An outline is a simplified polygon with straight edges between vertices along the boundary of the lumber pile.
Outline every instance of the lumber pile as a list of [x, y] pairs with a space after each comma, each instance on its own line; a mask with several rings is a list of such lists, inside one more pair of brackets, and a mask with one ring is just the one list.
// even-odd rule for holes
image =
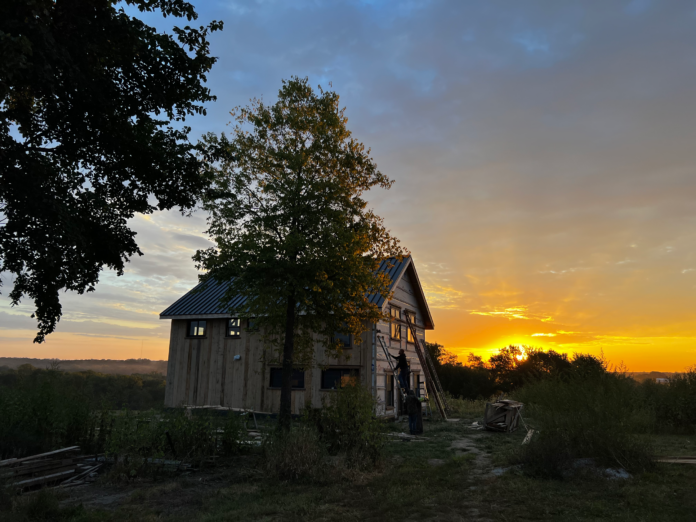
[[92, 480], [92, 475], [102, 466], [94, 455], [85, 456], [79, 455], [80, 449], [77, 445], [50, 452], [17, 459], [9, 459], [0, 461], [0, 481], [10, 487], [23, 490], [31, 488], [48, 486], [69, 487], [81, 485]]
[[511, 400], [499, 400], [493, 403], [487, 403], [484, 415], [484, 427], [488, 430], [502, 432], [511, 432], [517, 429], [521, 415], [521, 411], [523, 408], [523, 403]]

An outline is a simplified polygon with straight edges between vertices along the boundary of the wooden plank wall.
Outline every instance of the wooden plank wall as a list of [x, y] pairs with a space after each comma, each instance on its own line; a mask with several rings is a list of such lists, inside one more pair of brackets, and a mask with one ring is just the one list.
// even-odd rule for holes
[[[171, 407], [186, 405], [205, 406], [222, 406], [268, 412], [278, 412], [280, 404], [280, 390], [269, 388], [270, 365], [265, 363], [261, 334], [247, 332], [244, 327], [240, 338], [234, 339], [225, 337], [226, 319], [208, 319], [207, 324], [208, 336], [199, 339], [186, 337], [187, 320], [172, 320], [168, 368], [165, 395], [165, 405]], [[327, 366], [359, 369], [361, 382], [368, 387], [372, 385], [372, 330], [371, 325], [365, 325], [366, 330], [362, 336], [362, 343], [350, 349], [341, 357], [325, 357], [323, 346], [318, 344], [314, 366], [305, 371], [305, 390], [292, 391], [293, 413], [300, 413], [307, 403], [314, 407], [320, 407], [324, 396], [333, 392], [321, 389], [321, 366]], [[378, 349], [378, 372], [382, 375], [386, 364]], [[378, 397], [381, 389], [381, 399], [384, 400], [384, 380], [377, 378]], [[379, 327], [388, 333], [388, 323], [382, 323]], [[399, 348], [393, 344], [391, 352], [396, 354]]]

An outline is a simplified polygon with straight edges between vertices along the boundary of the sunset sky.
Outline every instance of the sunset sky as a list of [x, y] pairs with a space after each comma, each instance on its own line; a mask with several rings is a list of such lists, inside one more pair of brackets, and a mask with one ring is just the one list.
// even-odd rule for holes
[[[528, 344], [568, 352], [600, 353], [633, 371], [680, 371], [696, 361], [696, 2], [604, 1], [406, 1], [402, 2], [270, 1], [246, 2], [195, 0], [200, 24], [224, 19], [225, 29], [211, 38], [211, 53], [219, 58], [207, 81], [218, 100], [207, 105], [208, 116], [189, 119], [194, 142], [203, 132], [228, 132], [229, 110], [257, 96], [272, 104], [283, 79], [298, 74], [339, 93], [355, 137], [369, 147], [381, 171], [395, 180], [392, 190], [370, 192], [368, 200], [392, 231], [412, 253], [434, 317], [435, 329], [426, 336], [465, 358], [469, 351], [486, 357], [504, 344]], [[145, 256], [132, 260], [123, 278], [105, 271], [95, 293], [84, 296], [63, 294], [64, 314], [57, 331], [42, 345], [32, 344], [35, 328], [30, 301], [11, 309], [7, 296], [12, 280], [4, 274], [0, 310], [0, 356], [74, 358], [167, 358], [169, 321], [159, 321], [158, 314], [197, 282], [191, 256], [197, 248], [211, 246], [204, 234], [206, 216], [201, 211], [186, 219], [174, 211], [136, 217], [131, 223]], [[137, 16], [164, 31], [175, 21], [156, 15]]]

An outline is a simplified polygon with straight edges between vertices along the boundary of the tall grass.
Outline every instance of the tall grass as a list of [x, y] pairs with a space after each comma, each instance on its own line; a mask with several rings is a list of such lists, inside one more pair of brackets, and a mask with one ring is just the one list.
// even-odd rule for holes
[[646, 381], [640, 385], [639, 392], [642, 400], [652, 408], [655, 421], [655, 429], [659, 432], [672, 432], [690, 434], [696, 434], [696, 366], [687, 369], [684, 373], [673, 376], [667, 383], [659, 384], [653, 381]]
[[582, 378], [545, 380], [526, 385], [516, 393], [514, 397], [525, 403], [527, 416], [540, 431], [529, 445], [523, 446], [517, 457], [529, 471], [544, 475], [560, 476], [574, 459], [587, 458], [595, 459], [597, 463], [611, 467], [621, 467], [631, 471], [643, 470], [651, 466], [651, 449], [645, 438], [638, 435], [650, 432], [653, 426], [653, 411], [641, 399], [637, 384], [631, 379], [618, 374], [604, 373]]

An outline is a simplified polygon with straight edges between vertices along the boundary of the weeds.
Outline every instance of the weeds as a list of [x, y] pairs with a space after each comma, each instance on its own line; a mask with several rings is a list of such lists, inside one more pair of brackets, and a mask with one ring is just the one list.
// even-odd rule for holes
[[272, 475], [282, 480], [315, 480], [320, 478], [324, 469], [324, 459], [327, 453], [316, 430], [308, 425], [295, 426], [288, 432], [278, 430], [264, 440], [262, 448], [266, 470]]
[[530, 444], [523, 447], [514, 459], [524, 464], [527, 470], [535, 474], [560, 477], [574, 459], [591, 458], [604, 465], [624, 468], [631, 471], [645, 470], [651, 466], [651, 448], [645, 438], [637, 435], [649, 431], [652, 425], [651, 412], [638, 397], [634, 380], [619, 375], [604, 373], [587, 379], [547, 380], [530, 384], [520, 390], [515, 396], [526, 404], [527, 414], [533, 418], [540, 431]]

